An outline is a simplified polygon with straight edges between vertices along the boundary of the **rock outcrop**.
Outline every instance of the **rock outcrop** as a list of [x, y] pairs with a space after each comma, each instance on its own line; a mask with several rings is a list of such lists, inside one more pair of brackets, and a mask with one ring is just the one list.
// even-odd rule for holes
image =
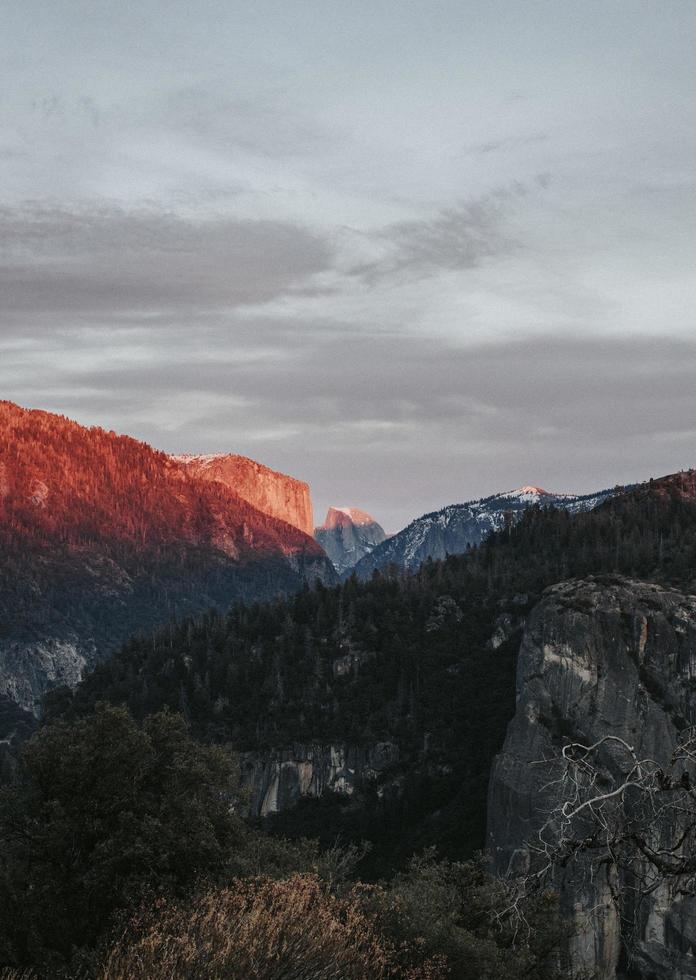
[[240, 497], [261, 512], [298, 528], [308, 535], [313, 534], [313, 512], [309, 484], [276, 471], [244, 456], [233, 454], [211, 454], [207, 455], [185, 455], [171, 457], [177, 462], [185, 466], [189, 473], [203, 480], [220, 482], [231, 489]]
[[[577, 580], [550, 588], [528, 619], [519, 655], [516, 712], [491, 774], [489, 791], [488, 842], [496, 870], [502, 874], [525, 873], [537, 860], [529, 843], [539, 843], [538, 834], [547, 818], [564, 798], [562, 785], [553, 778], [553, 762], [570, 739], [588, 745], [611, 735], [623, 739], [642, 758], [650, 758], [667, 767], [681, 730], [696, 720], [696, 597], [621, 578]], [[607, 980], [622, 975], [622, 962], [630, 962], [631, 976], [692, 980], [696, 975], [696, 901], [680, 894], [677, 885], [663, 884], [637, 908], [629, 908], [632, 891], [625, 880], [617, 881], [590, 864], [590, 857], [556, 869], [553, 883], [560, 893], [564, 917], [575, 926], [569, 958], [577, 974]], [[603, 747], [600, 763], [599, 784], [609, 787], [626, 768], [625, 752], [616, 741]]]
[[345, 508], [329, 507], [324, 524], [314, 529], [314, 537], [324, 550], [340, 575], [348, 572], [362, 559], [369, 554], [379, 545], [386, 540], [386, 535], [382, 527], [367, 513], [356, 508]]
[[[21, 642], [0, 643], [0, 697], [12, 702], [21, 710], [34, 714], [38, 713], [41, 701], [45, 693], [53, 688], [65, 686], [73, 688], [79, 683], [86, 668], [94, 666], [97, 661], [95, 646], [89, 639], [82, 641], [76, 634], [72, 639], [51, 637], [31, 642]], [[0, 736], [7, 734], [0, 728]]]
[[319, 797], [326, 792], [338, 793], [350, 796], [363, 785], [377, 781], [399, 760], [398, 746], [391, 742], [381, 742], [372, 745], [359, 747], [343, 744], [296, 744], [285, 750], [266, 753], [249, 752], [242, 755], [242, 781], [250, 790], [250, 812], [252, 816], [266, 816], [284, 811], [296, 804], [301, 797]]

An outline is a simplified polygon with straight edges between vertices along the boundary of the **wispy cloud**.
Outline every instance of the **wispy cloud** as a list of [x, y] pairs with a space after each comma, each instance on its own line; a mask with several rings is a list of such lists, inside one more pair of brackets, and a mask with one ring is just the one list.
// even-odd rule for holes
[[519, 135], [505, 136], [472, 145], [469, 149], [469, 153], [485, 155], [495, 153], [510, 152], [544, 142], [549, 139], [549, 133], [545, 131]]
[[518, 198], [526, 196], [528, 187], [519, 182], [477, 198], [442, 210], [431, 217], [393, 223], [364, 236], [368, 245], [380, 254], [376, 257], [351, 267], [350, 274], [360, 277], [371, 283], [387, 278], [414, 277], [421, 278], [443, 271], [472, 269], [488, 258], [507, 253], [516, 245], [504, 223]]
[[329, 148], [335, 139], [330, 131], [310, 116], [290, 107], [281, 93], [272, 89], [249, 96], [232, 96], [219, 86], [212, 87], [209, 83], [180, 89], [169, 93], [160, 101], [154, 104], [141, 120], [141, 125], [150, 130], [166, 130], [191, 140], [198, 146], [206, 146], [227, 153], [235, 150], [275, 158], [300, 156], [313, 157]]

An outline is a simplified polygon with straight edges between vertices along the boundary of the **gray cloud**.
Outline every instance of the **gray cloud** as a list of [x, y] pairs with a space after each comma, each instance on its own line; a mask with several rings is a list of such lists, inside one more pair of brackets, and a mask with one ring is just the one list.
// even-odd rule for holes
[[115, 316], [130, 311], [155, 312], [174, 308], [202, 310], [263, 302], [309, 284], [312, 276], [330, 267], [332, 251], [325, 239], [294, 222], [245, 220], [225, 217], [196, 221], [154, 208], [129, 210], [109, 205], [68, 208], [42, 203], [27, 203], [20, 207], [0, 207], [0, 286], [5, 317], [15, 314], [109, 313]]
[[213, 313], [295, 297], [331, 297], [354, 278], [371, 285], [432, 277], [443, 271], [467, 271], [485, 259], [508, 252], [516, 247], [505, 231], [505, 220], [517, 201], [529, 194], [527, 187], [519, 183], [420, 220], [391, 223], [365, 234], [351, 232], [351, 249], [364, 252], [365, 260], [341, 271], [342, 260], [330, 233], [316, 231], [298, 222], [219, 216], [196, 219], [152, 205], [129, 209], [106, 202], [89, 202], [68, 206], [46, 201], [25, 201], [18, 205], [0, 205], [0, 287], [3, 297], [3, 326], [6, 337], [19, 330], [70, 325], [72, 317], [115, 325], [142, 322], [167, 329], [183, 313], [203, 323]]

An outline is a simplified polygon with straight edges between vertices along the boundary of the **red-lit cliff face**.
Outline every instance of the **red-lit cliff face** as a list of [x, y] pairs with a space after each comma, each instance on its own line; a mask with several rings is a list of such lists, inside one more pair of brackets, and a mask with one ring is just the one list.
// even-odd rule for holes
[[[0, 533], [81, 547], [96, 543], [129, 542], [138, 546], [155, 547], [174, 542], [213, 546], [236, 560], [264, 553], [321, 555], [321, 551], [311, 537], [253, 506], [246, 497], [212, 478], [198, 479], [195, 468], [181, 467], [167, 455], [133, 439], [96, 428], [87, 429], [63, 417], [43, 412], [25, 410], [5, 401], [0, 404]], [[251, 495], [251, 464], [246, 481], [247, 492]]]
[[225, 608], [235, 599], [256, 600], [295, 590], [308, 578], [334, 579], [333, 569], [317, 542], [296, 527], [260, 511], [226, 485], [197, 477], [165, 454], [133, 439], [97, 428], [85, 428], [65, 418], [0, 401], [0, 694], [33, 711], [44, 691], [60, 683], [75, 684], [85, 666], [98, 661], [134, 634], [166, 622], [171, 616], [196, 615], [212, 607]]
[[209, 455], [191, 455], [171, 457], [174, 461], [184, 466], [189, 473], [204, 480], [219, 482], [230, 488], [243, 499], [262, 512], [298, 528], [308, 535], [313, 534], [313, 516], [310, 489], [307, 483], [273, 470], [253, 460], [234, 454], [213, 454]]
[[357, 508], [353, 508], [345, 507], [341, 508], [335, 507], [330, 507], [327, 512], [327, 515], [323, 524], [315, 530], [330, 530], [339, 527], [344, 527], [350, 525], [356, 526], [373, 525], [377, 523], [371, 515], [364, 511]]

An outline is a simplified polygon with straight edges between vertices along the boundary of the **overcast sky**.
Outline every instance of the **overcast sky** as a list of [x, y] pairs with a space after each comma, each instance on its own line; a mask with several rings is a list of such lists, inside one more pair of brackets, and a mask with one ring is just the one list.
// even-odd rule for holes
[[578, 493], [696, 465], [696, 4], [691, 0], [276, 0], [5, 0], [0, 9], [0, 396], [135, 435], [171, 452], [238, 451], [311, 482], [318, 518], [329, 504], [364, 507], [392, 531], [424, 511], [528, 483]]

